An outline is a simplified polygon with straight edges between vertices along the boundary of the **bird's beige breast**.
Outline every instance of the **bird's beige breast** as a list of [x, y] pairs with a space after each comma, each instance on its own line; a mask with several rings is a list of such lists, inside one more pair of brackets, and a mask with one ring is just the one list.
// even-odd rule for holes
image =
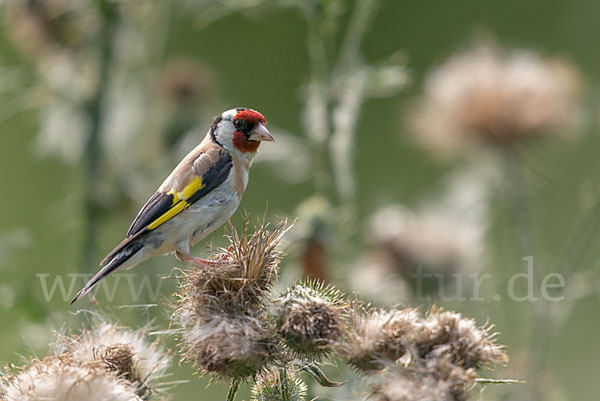
[[232, 170], [233, 176], [233, 191], [237, 193], [240, 198], [243, 194], [247, 186], [248, 181], [250, 164], [249, 162], [238, 157], [234, 156], [233, 161], [233, 166]]

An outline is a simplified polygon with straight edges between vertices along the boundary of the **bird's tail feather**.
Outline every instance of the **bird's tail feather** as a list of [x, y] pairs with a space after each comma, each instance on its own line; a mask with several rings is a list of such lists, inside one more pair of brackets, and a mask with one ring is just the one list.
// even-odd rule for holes
[[139, 251], [143, 248], [143, 245], [139, 243], [133, 243], [121, 252], [111, 258], [105, 266], [85, 284], [85, 285], [75, 296], [71, 301], [70, 304], [72, 304], [79, 299], [88, 293], [104, 278], [121, 266]]

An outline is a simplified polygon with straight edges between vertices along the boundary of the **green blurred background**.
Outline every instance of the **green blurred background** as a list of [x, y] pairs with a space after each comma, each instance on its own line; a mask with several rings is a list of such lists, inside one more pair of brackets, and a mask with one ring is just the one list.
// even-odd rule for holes
[[[416, 205], [439, 192], [446, 174], [460, 167], [464, 160], [440, 161], [415, 144], [405, 119], [410, 104], [421, 92], [425, 73], [482, 34], [493, 35], [502, 46], [528, 48], [570, 60], [580, 71], [584, 84], [584, 117], [575, 140], [555, 140], [522, 149], [521, 161], [528, 178], [536, 263], [549, 273], [566, 246], [575, 246], [572, 269], [594, 284], [600, 248], [593, 228], [600, 223], [588, 201], [590, 191], [596, 193], [600, 176], [597, 159], [600, 147], [598, 119], [598, 84], [600, 80], [600, 52], [598, 48], [600, 3], [588, 0], [418, 2], [382, 0], [360, 50], [367, 63], [378, 63], [395, 53], [408, 71], [409, 83], [389, 96], [366, 100], [358, 121], [354, 163], [358, 197], [350, 203], [355, 214], [346, 238], [333, 240], [327, 255], [331, 281], [346, 289], [351, 265], [369, 247], [364, 235], [368, 217], [381, 206], [391, 203]], [[178, 100], [160, 100], [149, 110], [141, 109], [142, 123], [131, 125], [126, 153], [110, 156], [110, 147], [103, 149], [96, 188], [100, 197], [94, 256], [97, 261], [120, 240], [138, 209], [175, 164], [184, 148], [182, 128], [199, 124], [198, 142], [214, 116], [231, 107], [246, 106], [262, 111], [275, 133], [285, 131], [302, 142], [307, 139], [303, 122], [303, 88], [310, 78], [307, 38], [310, 28], [301, 10], [289, 1], [230, 1], [231, 8], [207, 1], [165, 2], [144, 10], [131, 4], [120, 23], [133, 18], [136, 29], [124, 51], [136, 52], [135, 38], [144, 37], [153, 56], [139, 58], [121, 75], [122, 83], [131, 78], [154, 94], [163, 92], [162, 73], [174, 59], [201, 65], [199, 97], [187, 112], [177, 115]], [[3, 190], [0, 211], [0, 361], [19, 363], [24, 355], [44, 355], [53, 329], [76, 328], [82, 323], [76, 308], [101, 309], [87, 301], [73, 309], [58, 296], [46, 303], [37, 274], [55, 275], [93, 271], [94, 266], [82, 266], [85, 229], [84, 182], [87, 178], [83, 159], [67, 159], [39, 149], [41, 117], [51, 98], [35, 69], [35, 56], [20, 49], [23, 37], [13, 34], [18, 21], [9, 9], [21, 7], [18, 1], [2, 3], [3, 24], [0, 39], [2, 73], [0, 107], [1, 128], [0, 167]], [[547, 399], [597, 399], [596, 381], [600, 354], [597, 283], [587, 297], [569, 300], [579, 289], [567, 280], [567, 307], [555, 313], [560, 322], [548, 336], [544, 368], [539, 374], [550, 390]], [[500, 377], [524, 378], [535, 334], [530, 327], [533, 306], [510, 301], [477, 303], [433, 301], [483, 322], [489, 319], [502, 334], [499, 341], [506, 345], [512, 362], [494, 373]], [[297, 206], [316, 192], [311, 180], [289, 180], [277, 173], [277, 163], [287, 163], [283, 158], [270, 163], [256, 162], [241, 207], [260, 216], [268, 202], [269, 216], [297, 216]], [[522, 255], [515, 249], [510, 207], [500, 195], [492, 204], [492, 225], [487, 235], [490, 251], [483, 270], [492, 272], [500, 287], [507, 277], [503, 272], [519, 270]], [[103, 312], [134, 328], [150, 321], [158, 331], [169, 325], [166, 305], [173, 302], [174, 281], [165, 279], [158, 305], [147, 310], [121, 306], [146, 303], [132, 300], [123, 283], [112, 303], [98, 296]], [[198, 399], [198, 393], [207, 391], [201, 399], [222, 399], [226, 388], [215, 385], [204, 391], [204, 382], [192, 375], [192, 366], [174, 364], [173, 380], [191, 380], [172, 389], [173, 400]], [[339, 24], [327, 45], [335, 58], [354, 2], [339, 2]], [[514, 385], [510, 388], [484, 388], [480, 399], [521, 399], [527, 385]], [[152, 272], [153, 285], [177, 263], [172, 257], [156, 259], [133, 271]], [[288, 277], [300, 276], [297, 253], [292, 252], [282, 268]], [[124, 188], [140, 177], [126, 175], [119, 168], [139, 168], [143, 181], [133, 195]], [[135, 162], [117, 161], [110, 170], [111, 160], [129, 154]], [[323, 193], [336, 200], [333, 188]], [[222, 228], [212, 237], [218, 245]], [[276, 156], [278, 141], [270, 149]], [[125, 107], [122, 118], [133, 112]], [[166, 341], [174, 349], [173, 338]]]

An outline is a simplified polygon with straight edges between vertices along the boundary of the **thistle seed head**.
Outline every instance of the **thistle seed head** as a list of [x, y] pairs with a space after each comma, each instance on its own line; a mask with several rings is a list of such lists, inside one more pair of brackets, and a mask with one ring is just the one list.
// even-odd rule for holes
[[118, 376], [122, 377], [131, 382], [136, 382], [136, 370], [134, 360], [134, 356], [130, 345], [122, 344], [114, 344], [98, 351], [96, 356], [98, 360], [103, 361], [105, 368], [115, 372]]
[[380, 401], [462, 401], [468, 399], [468, 389], [472, 385], [475, 374], [470, 370], [466, 370], [452, 365], [449, 361], [442, 359], [426, 360], [420, 366], [410, 367], [394, 364], [387, 367], [384, 372], [379, 383], [375, 386], [375, 393]]
[[451, 396], [445, 383], [437, 381], [435, 379], [428, 377], [420, 380], [410, 376], [396, 374], [398, 375], [387, 375], [385, 379], [380, 385], [376, 387], [375, 392], [378, 401], [455, 401]]
[[2, 378], [3, 400], [10, 401], [37, 401], [41, 400], [56, 401], [104, 401], [108, 400], [119, 401], [140, 401], [144, 399], [137, 394], [137, 387], [129, 381], [116, 375], [108, 369], [99, 361], [80, 361], [66, 355], [52, 356], [42, 360], [33, 360], [30, 367], [15, 371]]
[[307, 391], [307, 386], [301, 379], [297, 377], [292, 369], [270, 370], [259, 376], [256, 381], [252, 389], [252, 401], [279, 401], [283, 400], [296, 401], [304, 401]]
[[149, 342], [143, 330], [136, 331], [122, 328], [110, 323], [104, 323], [92, 330], [83, 330], [82, 335], [71, 337], [61, 336], [55, 345], [55, 353], [70, 355], [74, 360], [88, 362], [98, 362], [107, 369], [137, 386], [139, 395], [145, 397], [151, 395], [153, 385], [164, 376], [171, 360], [157, 341]]
[[389, 311], [373, 310], [364, 313], [356, 311], [348, 338], [342, 348], [342, 353], [352, 366], [362, 371], [379, 370], [402, 359], [403, 363], [421, 366], [427, 361], [442, 360], [464, 370], [472, 369], [477, 371], [487, 364], [507, 363], [507, 357], [501, 346], [497, 345], [494, 340], [495, 334], [490, 334], [491, 327], [477, 327], [473, 320], [464, 318], [458, 313], [444, 311], [434, 306], [424, 320], [414, 309]]
[[280, 223], [272, 229], [263, 221], [250, 236], [247, 232], [247, 219], [240, 234], [233, 226], [229, 226], [231, 233], [228, 237], [230, 243], [227, 248], [213, 251], [211, 266], [205, 269], [195, 269], [183, 272], [179, 293], [179, 304], [175, 314], [181, 316], [185, 320], [189, 320], [194, 315], [203, 315], [210, 310], [220, 312], [224, 311], [228, 313], [237, 311], [256, 310], [264, 303], [264, 298], [270, 291], [278, 276], [279, 269], [278, 265], [282, 255], [277, 247], [281, 239], [287, 230], [285, 222]]
[[276, 363], [279, 354], [277, 345], [272, 333], [262, 319], [245, 315], [208, 315], [203, 319], [197, 319], [192, 325], [184, 329], [182, 346], [184, 359], [192, 361], [204, 373], [212, 373], [215, 377], [246, 380], [255, 376], [265, 369], [268, 364]]
[[348, 318], [348, 308], [340, 293], [332, 287], [327, 287], [322, 284], [312, 283], [303, 284], [297, 284], [279, 297], [274, 303], [275, 323], [286, 347], [290, 349], [296, 356], [303, 358], [307, 357], [312, 359], [322, 357], [333, 349], [336, 343], [345, 332]]
[[342, 347], [342, 354], [352, 366], [359, 370], [364, 371], [380, 370], [386, 365], [386, 361], [395, 361], [403, 356], [415, 333], [419, 331], [421, 324], [419, 316], [415, 309], [408, 308], [403, 310], [396, 310], [388, 311], [375, 309], [367, 311], [357, 310], [353, 311], [352, 326], [347, 339]]
[[472, 319], [463, 318], [459, 313], [444, 310], [440, 308], [433, 307], [423, 322], [423, 330], [416, 340], [416, 345], [420, 356], [429, 358], [447, 354], [453, 364], [466, 369], [473, 369], [478, 370], [488, 364], [504, 364], [509, 361], [503, 347], [495, 343], [495, 334], [490, 333], [492, 326], [478, 327]]

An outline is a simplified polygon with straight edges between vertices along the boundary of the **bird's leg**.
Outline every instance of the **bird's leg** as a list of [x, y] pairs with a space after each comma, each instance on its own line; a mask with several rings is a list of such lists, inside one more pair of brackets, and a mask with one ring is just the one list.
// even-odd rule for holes
[[184, 262], [190, 262], [197, 266], [197, 267], [202, 268], [210, 267], [214, 265], [214, 262], [212, 261], [207, 260], [195, 257], [189, 253], [181, 251], [182, 250], [177, 250], [175, 253], [176, 257], [180, 260]]

